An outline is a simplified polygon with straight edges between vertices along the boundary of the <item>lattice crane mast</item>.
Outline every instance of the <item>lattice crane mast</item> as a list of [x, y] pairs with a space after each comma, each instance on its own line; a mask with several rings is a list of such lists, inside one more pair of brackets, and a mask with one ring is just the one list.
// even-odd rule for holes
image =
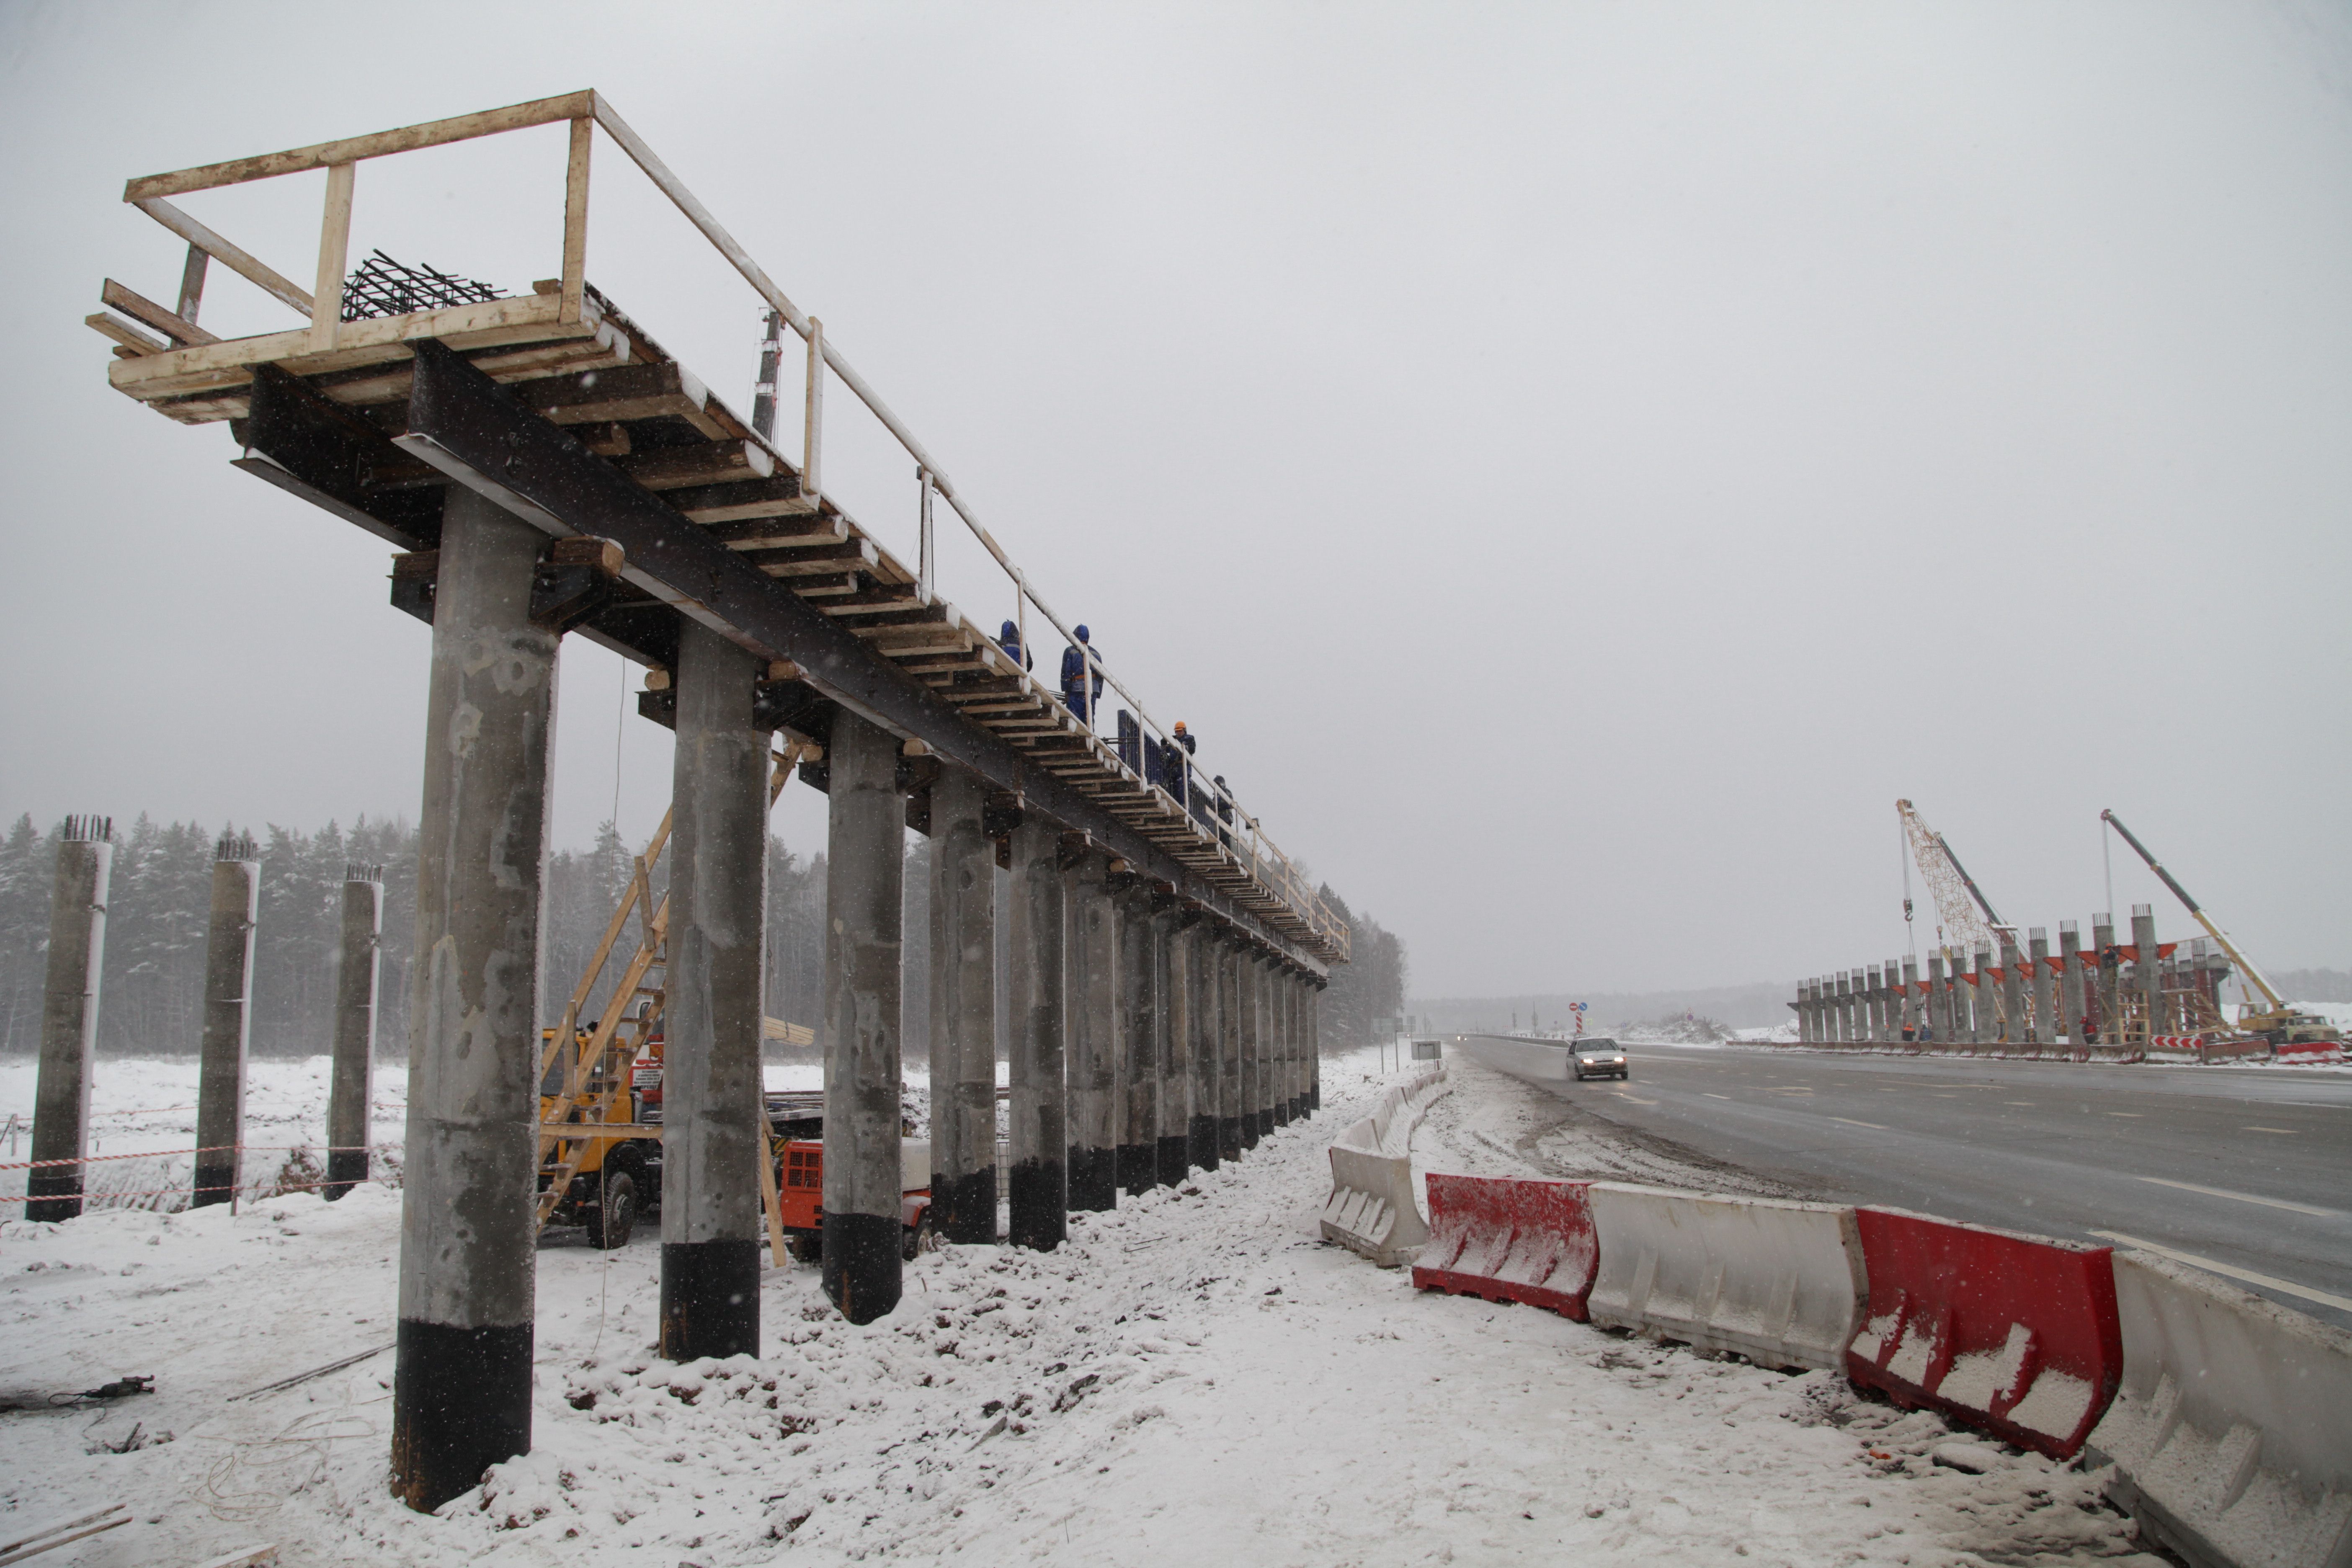
[[1908, 799], [1898, 799], [1895, 805], [1911, 856], [1927, 886], [1937, 912], [1939, 943], [1948, 952], [1970, 952], [1981, 942], [1998, 953], [2003, 939], [2015, 943], [2016, 927], [2002, 921], [1953, 853], [1943, 835], [1928, 826]]

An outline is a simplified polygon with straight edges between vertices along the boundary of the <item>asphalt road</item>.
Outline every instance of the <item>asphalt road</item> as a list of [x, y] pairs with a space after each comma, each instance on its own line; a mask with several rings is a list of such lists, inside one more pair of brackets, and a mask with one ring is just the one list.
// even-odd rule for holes
[[2293, 1070], [2074, 1065], [1645, 1046], [1630, 1047], [1632, 1079], [1563, 1085], [1554, 1090], [1596, 1114], [1842, 1201], [1889, 1205], [1960, 1220], [2120, 1246], [2154, 1244], [2322, 1321], [2352, 1330], [2352, 1076]]

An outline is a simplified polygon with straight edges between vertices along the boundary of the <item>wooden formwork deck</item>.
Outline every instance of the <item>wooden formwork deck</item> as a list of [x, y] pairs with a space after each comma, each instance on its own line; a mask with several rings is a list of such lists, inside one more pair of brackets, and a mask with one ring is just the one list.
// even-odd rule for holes
[[[1346, 928], [1264, 874], [1246, 831], [1200, 822], [1162, 788], [1142, 780], [1036, 679], [829, 499], [804, 495], [799, 468], [593, 285], [582, 278], [544, 281], [530, 295], [232, 340], [216, 340], [170, 310], [109, 281], [103, 301], [128, 320], [91, 318], [118, 345], [108, 374], [114, 388], [182, 424], [228, 423], [245, 468], [367, 529], [408, 552], [394, 567], [394, 599], [429, 593], [443, 490], [457, 469], [413, 428], [422, 344], [436, 344], [501, 388], [516, 414], [562, 429], [565, 461], [602, 464], [641, 498], [657, 500], [673, 527], [711, 542], [855, 638], [866, 653], [930, 692], [961, 720], [1015, 749], [1031, 777], [1049, 777], [1181, 869], [1170, 890], [1248, 918], [1281, 950], [1312, 968], [1347, 960]], [[675, 582], [632, 570], [575, 629], [656, 669], [673, 668], [681, 595]], [[785, 695], [782, 712], [814, 712], [836, 694], [821, 673], [784, 665], [774, 671], [779, 688], [804, 682], [800, 710]]]

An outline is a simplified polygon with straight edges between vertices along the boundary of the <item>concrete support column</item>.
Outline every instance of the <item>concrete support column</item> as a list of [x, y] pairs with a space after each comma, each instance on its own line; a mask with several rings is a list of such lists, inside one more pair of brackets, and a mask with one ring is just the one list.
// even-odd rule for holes
[[2059, 931], [2058, 1016], [2053, 1021], [2057, 1027], [2052, 1038], [2067, 1040], [2078, 1047], [2087, 1044], [2084, 1024], [2085, 1013], [2084, 977], [2076, 921], [2063, 920]]
[[391, 1483], [395, 1496], [426, 1512], [477, 1486], [486, 1468], [530, 1449], [533, 1341], [541, 927], [559, 635], [530, 620], [530, 590], [545, 536], [470, 489], [452, 485], [446, 495], [435, 595], [417, 879]]
[[933, 1225], [943, 1239], [959, 1244], [989, 1244], [996, 1240], [995, 1141], [995, 1004], [994, 846], [982, 823], [987, 791], [978, 776], [951, 766], [932, 784], [930, 813], [931, 877], [929, 909], [929, 1057], [932, 1090], [931, 1183]]
[[2142, 1031], [2143, 1041], [2163, 1032], [2162, 963], [2151, 904], [2134, 904], [2131, 918], [2132, 940], [2138, 956], [2134, 970], [2145, 1020]]
[[1270, 1052], [1269, 1099], [1274, 1127], [1286, 1126], [1292, 1119], [1292, 1072], [1294, 1062], [1294, 1045], [1289, 1007], [1291, 979], [1287, 965], [1277, 960], [1269, 963], [1266, 970], [1266, 993], [1269, 1018]]
[[1863, 1037], [1866, 1041], [1876, 1042], [1885, 1039], [1885, 983], [1884, 972], [1876, 965], [1867, 967], [1864, 996], [1864, 1025]]
[[212, 877], [201, 1043], [192, 1207], [227, 1203], [235, 1196], [242, 1172], [241, 1147], [249, 1031], [254, 931], [257, 922], [260, 860], [258, 850], [248, 835], [224, 836], [217, 843]]
[[321, 1195], [332, 1201], [369, 1177], [374, 1039], [379, 984], [383, 868], [347, 864], [341, 907], [341, 938], [331, 1047], [331, 1077], [327, 1119], [327, 1177]]
[[2032, 1021], [2028, 1038], [2039, 1045], [2047, 1045], [2056, 1038], [2053, 1029], [2053, 1011], [2052, 978], [2048, 963], [2049, 944], [2046, 928], [2035, 927], [2029, 930], [2026, 960], [2029, 974], [2029, 994]]
[[2023, 977], [2021, 972], [2023, 961], [2013, 939], [2004, 937], [2001, 945], [2000, 960], [2002, 972], [2001, 996], [2005, 1016], [2003, 1037], [2011, 1043], [2021, 1043], [2027, 1038]]
[[1896, 1038], [1904, 1038], [1903, 1030], [1909, 1029], [1915, 1039], [1918, 1026], [1924, 1016], [1923, 1000], [1920, 992], [1918, 964], [1916, 957], [1906, 957], [1902, 962], [1900, 973], [1902, 990], [1902, 999], [1896, 1020]]
[[1308, 1105], [1310, 1112], [1320, 1110], [1320, 1066], [1322, 1039], [1319, 1025], [1319, 999], [1323, 986], [1318, 984], [1310, 984], [1306, 996], [1307, 1015], [1307, 1031], [1310, 1058], [1310, 1072]]
[[1849, 1037], [1846, 1026], [1846, 1011], [1849, 984], [1849, 978], [1843, 971], [1832, 977], [1830, 1003], [1830, 1039], [1832, 1043], [1843, 1044]]
[[1262, 1105], [1260, 1052], [1262, 1038], [1262, 1017], [1259, 987], [1261, 972], [1253, 951], [1245, 946], [1237, 951], [1235, 994], [1239, 1026], [1240, 1121], [1241, 1146], [1244, 1151], [1255, 1148], [1261, 1135], [1260, 1109]]
[[1811, 980], [1805, 980], [1799, 983], [1796, 1000], [1792, 1005], [1798, 1033], [1798, 1044], [1810, 1044], [1813, 1042], [1812, 1023], [1810, 1001]]
[[1284, 997], [1286, 1014], [1290, 1072], [1289, 1085], [1291, 1117], [1294, 1121], [1303, 1121], [1307, 1117], [1307, 1047], [1305, 1035], [1303, 1000], [1306, 989], [1301, 974], [1294, 969], [1285, 975]]
[[2120, 999], [2120, 969], [2108, 963], [2109, 951], [2116, 942], [2112, 913], [2099, 913], [2093, 916], [2093, 942], [2091, 963], [2095, 977], [2099, 1037], [2109, 1045], [2121, 1042]]
[[1947, 1044], [1953, 1039], [1949, 989], [1942, 950], [1932, 950], [1927, 961], [1927, 1021], [1935, 1044]]
[[1974, 982], [1971, 1002], [1973, 1023], [1971, 1040], [1977, 1044], [1992, 1044], [1999, 1036], [1998, 981], [1993, 974], [1992, 950], [1988, 942], [1975, 945], [1971, 959], [1971, 976]]
[[905, 805], [898, 785], [898, 744], [889, 733], [845, 709], [834, 717], [827, 750], [829, 799], [825, 980], [822, 1268], [824, 1292], [846, 1319], [861, 1325], [890, 1311], [899, 1300], [901, 1287], [901, 985]]
[[1249, 1031], [1242, 1019], [1242, 972], [1249, 965], [1240, 942], [1229, 931], [1218, 945], [1218, 1084], [1216, 1101], [1216, 1149], [1223, 1159], [1240, 1159], [1243, 1152], [1256, 1144], [1256, 1121], [1249, 1113], [1249, 1078], [1244, 1070], [1249, 1063], [1244, 1045]]
[[1066, 1235], [1066, 1161], [1068, 1142], [1065, 1072], [1066, 1018], [1066, 893], [1057, 825], [1028, 811], [1011, 837], [1007, 910], [1010, 1121], [1008, 1137], [1008, 1241], [1016, 1246], [1052, 1251]]
[[1217, 947], [1194, 910], [1178, 914], [1179, 928], [1171, 947], [1171, 998], [1183, 997], [1182, 1040], [1188, 1066], [1189, 1095], [1187, 1131], [1187, 1162], [1193, 1169], [1216, 1170], [1221, 1163], [1217, 1139], [1218, 1075], [1215, 967]]
[[1117, 1184], [1130, 1195], [1142, 1196], [1156, 1185], [1160, 1061], [1157, 1048], [1157, 1016], [1161, 1004], [1156, 989], [1156, 955], [1149, 892], [1129, 878], [1128, 889], [1117, 897], [1116, 1049], [1119, 1066]]
[[[760, 1353], [761, 1162], [770, 1157], [761, 1071], [770, 732], [753, 721], [755, 689], [765, 662], [714, 631], [688, 619], [682, 624], [677, 669], [670, 888], [666, 978], [659, 1354], [672, 1362]], [[873, 951], [839, 955], [859, 982], [889, 953], [890, 1156], [896, 1160], [898, 921], [867, 936]], [[843, 790], [843, 764], [836, 757], [830, 769], [835, 839], [842, 838], [842, 808], [871, 810], [873, 791]], [[895, 802], [895, 746], [876, 731], [884, 760], [883, 800]], [[837, 1302], [866, 1298], [855, 1252]], [[829, 1110], [834, 1061], [854, 1059], [827, 1045]], [[831, 1187], [833, 1115], [827, 1115], [826, 1183]], [[862, 1114], [866, 1090], [842, 1086]], [[840, 1010], [827, 1009], [836, 1033], [849, 1033]], [[829, 858], [829, 879], [840, 886], [839, 861]], [[825, 1227], [833, 1230], [834, 1204], [827, 1190]], [[830, 1245], [824, 1249], [828, 1279], [835, 1276]], [[871, 1042], [855, 1059], [876, 1059]], [[894, 1260], [897, 1205], [890, 1205]], [[866, 1210], [845, 1208], [853, 1221]]]
[[1154, 1053], [1160, 1066], [1156, 1180], [1162, 1186], [1181, 1186], [1191, 1169], [1190, 1148], [1192, 1068], [1190, 1016], [1192, 1003], [1186, 959], [1190, 942], [1171, 892], [1154, 891], [1151, 924], [1155, 968]]
[[1257, 1045], [1253, 1094], [1260, 1140], [1270, 1138], [1275, 1129], [1275, 1096], [1276, 1061], [1278, 1046], [1274, 1034], [1275, 1012], [1273, 1003], [1275, 971], [1272, 960], [1262, 950], [1253, 958], [1253, 1019]]
[[1890, 1042], [1899, 1042], [1904, 997], [1900, 976], [1899, 960], [1891, 958], [1883, 963], [1880, 995], [1880, 1039]]
[[1079, 854], [1070, 879], [1069, 1002], [1067, 1201], [1071, 1212], [1108, 1211], [1117, 1207], [1118, 1138], [1123, 1120], [1118, 1067], [1118, 913], [1108, 884], [1109, 856], [1091, 847]]
[[[30, 1160], [80, 1162], [88, 1157], [87, 1125], [100, 999], [106, 909], [109, 895], [112, 846], [110, 818], [69, 816], [61, 827], [54, 877]], [[81, 1215], [85, 1167], [75, 1163], [28, 1170], [25, 1217], [36, 1222], [60, 1222]]]

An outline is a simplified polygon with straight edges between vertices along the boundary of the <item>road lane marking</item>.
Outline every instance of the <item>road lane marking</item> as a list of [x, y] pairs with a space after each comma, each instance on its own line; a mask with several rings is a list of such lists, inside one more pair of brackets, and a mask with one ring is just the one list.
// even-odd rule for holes
[[2011, 1106], [2032, 1108], [2037, 1102], [2028, 1102], [2008, 1101], [2003, 1104]]
[[2137, 1119], [2141, 1119], [2141, 1113], [2134, 1113], [2110, 1110], [2105, 1113], [2111, 1116]]
[[1829, 1119], [1842, 1123], [1881, 1131], [1888, 1130], [1881, 1125], [1832, 1115]]
[[2146, 1240], [2109, 1231], [2094, 1230], [2093, 1235], [2242, 1281], [2273, 1289], [2345, 1311], [2352, 1311], [2352, 1299], [2344, 1298], [2168, 1247]]
[[2320, 1217], [2338, 1217], [2339, 1211], [2326, 1208], [2161, 1178], [2143, 1176], [2137, 1178], [2144, 1182], [2221, 1198], [2289, 1210]]
[[1702, 1090], [1704, 1097], [1727, 1100], [1730, 1097]]
[[1655, 1106], [1660, 1102], [1655, 1100], [1643, 1100], [1622, 1092], [1616, 1097], [1632, 1103], [1645, 1106]]
[[2272, 1127], [2253, 1125], [2243, 1127], [2242, 1130], [2261, 1131], [2270, 1133], [2287, 1135], [2295, 1135], [2293, 1130], [2282, 1129]]

